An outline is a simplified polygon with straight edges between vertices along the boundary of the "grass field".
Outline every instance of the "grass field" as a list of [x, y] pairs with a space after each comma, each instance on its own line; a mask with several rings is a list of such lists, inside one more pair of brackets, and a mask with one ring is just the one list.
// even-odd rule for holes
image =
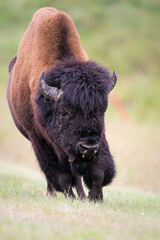
[[[44, 1], [34, 0], [6, 0], [0, 2], [0, 27], [1, 31], [0, 44], [0, 161], [0, 240], [31, 240], [39, 239], [48, 240], [53, 239], [78, 240], [82, 239], [91, 240], [133, 240], [160, 240], [160, 126], [160, 99], [159, 95], [160, 83], [159, 79], [160, 71], [160, 33], [159, 29], [160, 21], [160, 0], [154, 0], [112, 0], [64, 1], [48, 0]], [[82, 43], [90, 58], [99, 62], [111, 70], [116, 69], [119, 74], [119, 77], [115, 92], [120, 98], [129, 114], [131, 121], [129, 122], [122, 120], [114, 107], [110, 102], [106, 116], [106, 136], [116, 163], [117, 175], [111, 186], [104, 188], [104, 203], [93, 203], [88, 201], [68, 200], [61, 193], [54, 199], [46, 195], [46, 183], [43, 175], [40, 171], [30, 144], [18, 131], [14, 125], [9, 112], [6, 99], [6, 88], [8, 76], [7, 65], [12, 56], [16, 54], [20, 40], [35, 11], [39, 8], [45, 6], [51, 6], [66, 12], [72, 17], [80, 34]]]
[[64, 239], [88, 239], [86, 240], [95, 239], [118, 239], [122, 240], [129, 239], [150, 239], [158, 240], [160, 237], [159, 217], [160, 211], [160, 197], [157, 195], [143, 193], [123, 188], [113, 187], [106, 188], [104, 196], [104, 202], [95, 204], [88, 201], [89, 200], [83, 201], [65, 199], [63, 195], [59, 194], [57, 198], [53, 199], [45, 195], [45, 185], [41, 175], [35, 171], [20, 167], [0, 163], [0, 180], [1, 184], [0, 197], [0, 239], [6, 240], [13, 239], [19, 240], [24, 239], [57, 239], [55, 240]]

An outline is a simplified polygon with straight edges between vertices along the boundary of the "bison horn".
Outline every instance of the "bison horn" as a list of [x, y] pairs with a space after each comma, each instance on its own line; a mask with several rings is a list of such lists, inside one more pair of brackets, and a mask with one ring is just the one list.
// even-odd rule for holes
[[117, 74], [116, 70], [114, 70], [111, 78], [112, 80], [112, 81], [109, 91], [111, 91], [114, 87], [116, 84], [118, 78], [118, 74]]
[[44, 80], [45, 71], [43, 71], [39, 79], [39, 88], [44, 97], [46, 97], [48, 99], [52, 100], [57, 101], [57, 100], [61, 95], [63, 92], [59, 89], [55, 87], [52, 87], [48, 85], [47, 84]]

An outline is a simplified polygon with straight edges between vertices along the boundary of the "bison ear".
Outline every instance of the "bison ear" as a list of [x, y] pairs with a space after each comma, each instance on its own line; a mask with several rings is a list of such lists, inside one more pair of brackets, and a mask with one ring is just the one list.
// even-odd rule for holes
[[48, 99], [52, 100], [57, 101], [60, 96], [62, 95], [63, 91], [60, 91], [62, 90], [55, 87], [52, 87], [47, 84], [44, 79], [45, 71], [43, 71], [39, 79], [39, 90], [41, 91], [42, 95]]
[[109, 88], [109, 92], [115, 87], [118, 77], [118, 75], [116, 71], [117, 70], [114, 70], [112, 75], [111, 78], [111, 83]]

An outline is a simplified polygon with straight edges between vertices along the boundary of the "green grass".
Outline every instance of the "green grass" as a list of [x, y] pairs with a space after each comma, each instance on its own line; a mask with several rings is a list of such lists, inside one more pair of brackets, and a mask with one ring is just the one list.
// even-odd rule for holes
[[0, 193], [0, 239], [6, 240], [11, 239], [52, 239], [111, 239], [150, 239], [159, 239], [160, 235], [159, 221], [160, 207], [160, 199], [158, 195], [146, 194], [129, 189], [123, 188], [111, 187], [105, 188], [104, 195], [104, 203], [92, 203], [87, 200], [83, 201], [66, 199], [62, 194], [58, 194], [57, 198], [52, 198], [43, 194], [46, 190], [46, 185], [44, 180], [40, 174], [36, 171], [2, 163], [0, 163], [0, 180], [1, 184]]

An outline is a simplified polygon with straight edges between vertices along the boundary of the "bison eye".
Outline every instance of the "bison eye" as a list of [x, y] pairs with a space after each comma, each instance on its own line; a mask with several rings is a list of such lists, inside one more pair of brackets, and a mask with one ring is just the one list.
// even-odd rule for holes
[[60, 113], [63, 115], [61, 116], [66, 116], [68, 114], [65, 112]]
[[69, 116], [70, 115], [69, 111], [66, 110], [62, 110], [61, 112], [61, 116], [64, 117]]

